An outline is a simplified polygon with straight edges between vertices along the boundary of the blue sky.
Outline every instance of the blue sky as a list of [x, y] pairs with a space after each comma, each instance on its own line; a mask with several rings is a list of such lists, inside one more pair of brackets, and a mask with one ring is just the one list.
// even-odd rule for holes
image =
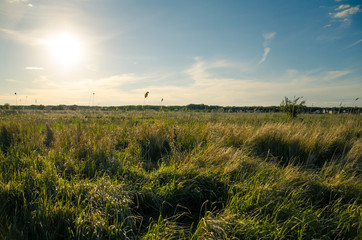
[[360, 100], [353, 102], [362, 92], [362, 1], [342, 0], [258, 0], [252, 1], [222, 0], [75, 0], [71, 1], [27, 0], [0, 0], [0, 104], [66, 104], [93, 105], [93, 98], [95, 105], [116, 105], [143, 104], [145, 91], [150, 92], [145, 104], [159, 105], [164, 98], [164, 105], [204, 104], [229, 106], [278, 105], [284, 97], [303, 96], [309, 106], [339, 106], [341, 102], [344, 106], [361, 105]]

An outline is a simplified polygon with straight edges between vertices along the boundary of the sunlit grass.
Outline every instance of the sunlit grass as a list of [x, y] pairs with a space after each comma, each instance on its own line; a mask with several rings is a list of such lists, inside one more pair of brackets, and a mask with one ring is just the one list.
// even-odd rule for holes
[[9, 239], [260, 239], [358, 239], [362, 233], [362, 185], [361, 174], [362, 163], [361, 115], [304, 115], [292, 121], [279, 114], [194, 113], [156, 112], [93, 112], [89, 111], [39, 112], [26, 112], [2, 114], [0, 120], [0, 239]]

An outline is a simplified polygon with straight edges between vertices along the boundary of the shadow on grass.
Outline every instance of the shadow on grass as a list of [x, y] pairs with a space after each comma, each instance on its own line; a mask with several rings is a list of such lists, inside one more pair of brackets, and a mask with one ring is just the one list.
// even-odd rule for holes
[[219, 211], [223, 209], [228, 197], [228, 184], [218, 180], [213, 176], [205, 176], [192, 173], [182, 174], [176, 174], [168, 172], [162, 172], [151, 179], [151, 189], [147, 190], [142, 190], [136, 193], [133, 198], [134, 205], [133, 207], [138, 214], [144, 217], [143, 227], [147, 227], [152, 221], [156, 221], [160, 215], [164, 218], [175, 218], [175, 222], [182, 226], [186, 226], [190, 227], [192, 225], [196, 226], [198, 222], [204, 215], [206, 211]]
[[273, 160], [277, 159], [278, 163], [283, 166], [290, 164], [297, 164], [307, 168], [320, 168], [327, 162], [329, 162], [335, 159], [339, 159], [344, 157], [352, 147], [352, 145], [337, 139], [337, 140], [327, 144], [321, 143], [317, 143], [313, 150], [308, 149], [302, 141], [297, 139], [289, 139], [287, 140], [279, 136], [262, 136], [254, 139], [251, 145], [253, 154], [267, 158], [271, 156]]

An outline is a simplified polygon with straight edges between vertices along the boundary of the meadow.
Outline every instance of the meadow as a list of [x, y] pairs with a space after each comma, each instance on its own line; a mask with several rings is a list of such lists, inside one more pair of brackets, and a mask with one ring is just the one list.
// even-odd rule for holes
[[22, 111], [16, 112], [3, 110], [0, 114], [0, 239], [362, 239], [362, 116], [353, 114], [323, 115], [302, 114], [292, 120], [280, 113], [223, 113], [139, 111]]

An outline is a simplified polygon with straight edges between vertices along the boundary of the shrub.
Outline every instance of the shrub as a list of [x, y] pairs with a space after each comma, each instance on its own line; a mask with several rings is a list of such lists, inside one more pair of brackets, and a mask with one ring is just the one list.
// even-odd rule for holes
[[300, 100], [304, 97], [294, 97], [293, 100], [289, 99], [286, 96], [285, 99], [281, 102], [280, 106], [283, 112], [287, 113], [288, 116], [292, 118], [296, 118], [296, 117], [305, 107], [305, 100]]

